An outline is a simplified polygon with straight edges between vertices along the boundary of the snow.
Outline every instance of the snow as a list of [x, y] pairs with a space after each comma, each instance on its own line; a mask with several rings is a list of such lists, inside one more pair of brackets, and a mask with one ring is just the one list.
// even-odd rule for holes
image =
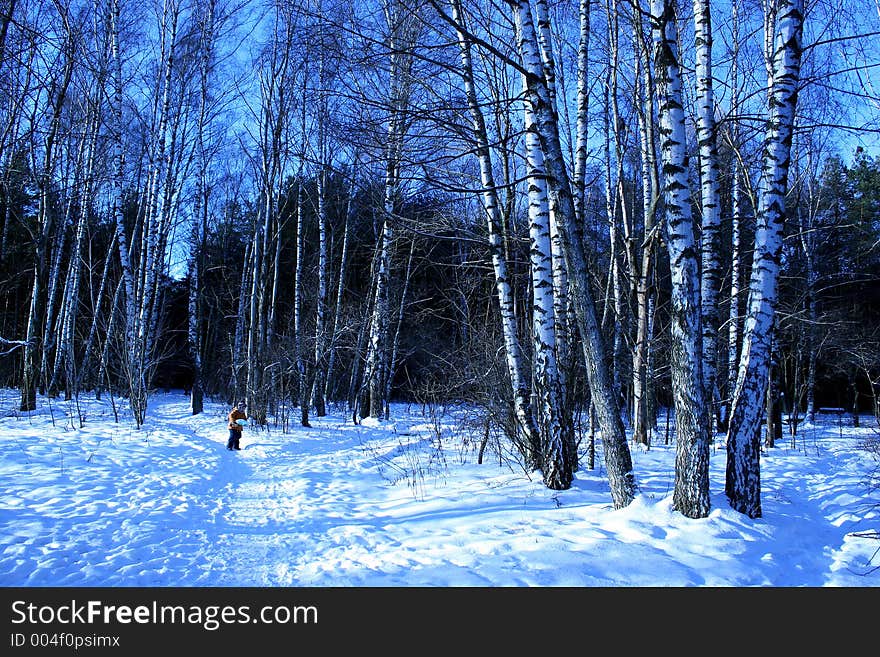
[[296, 410], [291, 410], [287, 429], [245, 427], [239, 452], [225, 450], [227, 405], [208, 401], [204, 414], [192, 416], [186, 395], [158, 392], [151, 397], [145, 426], [136, 429], [124, 401], [86, 397], [68, 401], [40, 398], [37, 412], [19, 413], [17, 390], [0, 390], [0, 412], [4, 417], [5, 446], [0, 461], [0, 585], [8, 587], [134, 586], [139, 587], [249, 586], [274, 587], [872, 587], [880, 585], [876, 459], [859, 446], [880, 434], [867, 416], [856, 429], [836, 414], [802, 426], [795, 445], [788, 438], [762, 455], [762, 518], [752, 520], [730, 509], [723, 492], [725, 455], [722, 435], [713, 442], [711, 456], [712, 510], [706, 519], [689, 519], [671, 510], [675, 446], [663, 444], [663, 423], [651, 449], [632, 447], [638, 494], [631, 506], [614, 511], [601, 458], [601, 441], [595, 470], [580, 468], [569, 491], [551, 491], [490, 442], [482, 465], [476, 461], [482, 430], [477, 408], [393, 405], [390, 421], [367, 420], [355, 426], [342, 408], [301, 428]]

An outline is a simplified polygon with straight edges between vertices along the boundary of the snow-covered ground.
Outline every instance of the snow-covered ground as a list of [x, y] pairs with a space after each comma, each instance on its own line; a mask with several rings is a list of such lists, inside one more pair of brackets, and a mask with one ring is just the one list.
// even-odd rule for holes
[[394, 405], [390, 421], [355, 424], [339, 409], [303, 428], [293, 410], [288, 429], [246, 427], [239, 452], [225, 450], [227, 406], [209, 402], [205, 413], [192, 417], [184, 394], [157, 392], [150, 400], [147, 423], [136, 430], [124, 401], [116, 400], [118, 423], [110, 399], [39, 400], [39, 411], [19, 414], [17, 390], [0, 390], [5, 445], [0, 460], [0, 586], [118, 586], [163, 587], [219, 586], [450, 587], [608, 587], [699, 586], [880, 587], [880, 508], [875, 457], [858, 446], [879, 432], [867, 416], [859, 429], [833, 415], [802, 428], [795, 445], [787, 438], [762, 456], [762, 518], [752, 520], [730, 509], [723, 492], [726, 455], [721, 435], [714, 443], [711, 457], [712, 509], [707, 519], [691, 520], [671, 510], [675, 447], [663, 444], [662, 432], [649, 451], [632, 446], [639, 495], [627, 509], [613, 510], [600, 452], [594, 470], [580, 469], [570, 490], [553, 492], [490, 444], [482, 464], [476, 462], [481, 433], [475, 409]]

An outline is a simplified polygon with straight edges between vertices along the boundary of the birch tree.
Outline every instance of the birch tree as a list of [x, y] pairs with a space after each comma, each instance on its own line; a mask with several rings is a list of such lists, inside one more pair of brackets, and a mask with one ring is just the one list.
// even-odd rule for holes
[[670, 358], [676, 425], [676, 462], [673, 507], [687, 517], [698, 518], [707, 516], [709, 511], [709, 439], [704, 414], [702, 366], [699, 266], [691, 203], [681, 75], [675, 25], [675, 0], [652, 0], [651, 17], [654, 40], [654, 62], [658, 101], [660, 141], [663, 167], [663, 189], [668, 251], [671, 271], [671, 349]]
[[580, 333], [583, 352], [592, 397], [601, 429], [606, 463], [613, 501], [616, 508], [625, 507], [634, 499], [635, 481], [631, 458], [611, 380], [605, 361], [605, 349], [590, 288], [589, 270], [577, 227], [571, 183], [561, 144], [558, 120], [547, 83], [534, 26], [531, 6], [528, 0], [509, 0], [516, 28], [517, 45], [521, 66], [529, 91], [550, 185], [568, 272], [572, 305]]
[[50, 241], [56, 229], [52, 193], [56, 156], [56, 147], [61, 127], [62, 113], [75, 66], [76, 38], [70, 18], [65, 7], [59, 5], [59, 17], [62, 39], [58, 54], [58, 64], [51, 72], [51, 83], [46, 90], [46, 105], [45, 110], [48, 120], [41, 148], [41, 155], [34, 154], [33, 160], [40, 163], [39, 167], [34, 167], [35, 183], [38, 193], [38, 214], [34, 237], [35, 241], [34, 269], [25, 340], [20, 409], [24, 411], [35, 410], [36, 404], [37, 380], [41, 373], [37, 360], [43, 352], [45, 335], [41, 330], [44, 319], [46, 299], [44, 290], [54, 282], [48, 280], [51, 255], [55, 252]]
[[196, 123], [196, 163], [194, 201], [189, 238], [188, 275], [189, 290], [188, 305], [188, 341], [193, 370], [193, 377], [190, 398], [192, 415], [203, 412], [204, 394], [202, 359], [202, 275], [205, 243], [207, 231], [210, 190], [208, 178], [210, 156], [207, 133], [209, 125], [209, 85], [213, 64], [216, 23], [216, 0], [208, 0], [203, 5], [200, 20], [200, 54], [198, 71], [199, 83], [198, 117]]
[[516, 438], [528, 469], [534, 469], [540, 466], [540, 443], [530, 400], [529, 375], [518, 333], [515, 309], [507, 259], [502, 236], [503, 226], [501, 203], [498, 197], [485, 119], [476, 91], [472, 58], [472, 43], [461, 6], [461, 0], [450, 0], [451, 15], [457, 33], [460, 56], [463, 88], [467, 100], [475, 151], [479, 165], [482, 187], [480, 194], [486, 221], [491, 259], [494, 274], [495, 294], [499, 308], [505, 349], [507, 369], [512, 389], [513, 412], [518, 430]]
[[352, 158], [353, 164], [350, 177], [343, 231], [343, 236], [340, 251], [334, 311], [330, 327], [329, 352], [326, 373], [326, 384], [324, 392], [324, 397], [329, 400], [336, 400], [336, 384], [335, 377], [336, 363], [340, 348], [339, 343], [343, 330], [343, 309], [350, 257], [350, 236], [356, 208], [355, 194], [359, 169], [359, 154], [356, 150]]
[[619, 109], [620, 45], [619, 9], [615, 0], [607, 0], [605, 5], [608, 27], [608, 75], [605, 87], [603, 152], [605, 156], [605, 197], [609, 242], [609, 267], [603, 325], [612, 335], [612, 370], [615, 392], [621, 404], [625, 404], [624, 379], [624, 359], [629, 333], [629, 314], [626, 296], [625, 263], [634, 264], [632, 259], [628, 257], [627, 248], [631, 245], [629, 219], [626, 204], [624, 169], [624, 155], [626, 148], [626, 126]]
[[762, 515], [760, 489], [760, 431], [768, 379], [782, 249], [782, 240], [785, 216], [785, 200], [790, 162], [792, 138], [800, 79], [803, 25], [803, 0], [778, 0], [769, 94], [768, 117], [765, 130], [759, 198], [757, 212], [753, 261], [750, 278], [742, 351], [727, 436], [726, 494], [733, 509], [754, 519]]
[[700, 284], [702, 324], [702, 359], [704, 398], [707, 427], [711, 437], [714, 432], [717, 367], [717, 335], [720, 323], [719, 305], [718, 301], [721, 279], [720, 250], [721, 207], [719, 173], [719, 163], [713, 82], [712, 48], [713, 40], [710, 0], [694, 0], [693, 7], [694, 12], [696, 47], [696, 69], [697, 137], [699, 152], [701, 227], [701, 279]]
[[[108, 72], [105, 24], [104, 16], [96, 12], [92, 17], [92, 28], [91, 37], [97, 58], [93, 70], [88, 72], [85, 83], [92, 85], [82, 93], [81, 116], [86, 129], [79, 139], [77, 161], [74, 168], [73, 191], [67, 205], [67, 213], [73, 225], [73, 237], [61, 299], [57, 328], [53, 329], [47, 312], [47, 331], [57, 332], [57, 342], [48, 391], [52, 394], [63, 386], [67, 400], [78, 390], [78, 377], [76, 372], [77, 350], [75, 330], [79, 314], [84, 244], [87, 226], [94, 203], [97, 152], [100, 127], [104, 119], [103, 90]], [[48, 359], [48, 350], [44, 350], [44, 360]]]
[[254, 219], [250, 253], [247, 294], [242, 299], [242, 305], [246, 304], [247, 318], [245, 348], [247, 356], [247, 378], [246, 391], [249, 415], [259, 424], [265, 424], [272, 389], [274, 313], [281, 264], [278, 256], [280, 187], [289, 148], [289, 125], [296, 98], [293, 91], [296, 72], [294, 44], [295, 36], [295, 15], [289, 7], [276, 6], [272, 18], [272, 36], [261, 54], [257, 76], [259, 87], [259, 107], [256, 113], [257, 131], [254, 136], [257, 153], [254, 163], [259, 192], [257, 212]]
[[[304, 343], [303, 303], [304, 287], [305, 234], [304, 229], [305, 200], [304, 183], [301, 177], [305, 162], [301, 161], [299, 168], [300, 172], [297, 183], [296, 222], [296, 260], [294, 276], [293, 320], [294, 340], [294, 360], [297, 372], [298, 389], [298, 400], [300, 407], [300, 426], [310, 426], [309, 418], [311, 403], [308, 366]], [[306, 122], [303, 118], [303, 129]]]
[[[545, 476], [547, 471], [564, 473], [569, 470], [574, 473], [578, 466], [577, 442], [574, 435], [572, 399], [570, 395], [568, 376], [571, 366], [571, 323], [569, 318], [568, 277], [564, 259], [564, 247], [548, 186], [544, 180], [546, 176], [539, 138], [534, 133], [534, 118], [528, 103], [526, 103], [526, 129], [532, 145], [527, 142], [529, 157], [535, 158], [536, 171], [546, 191], [548, 200], [548, 213], [549, 261], [552, 292], [550, 301], [553, 309], [552, 326], [535, 327], [535, 335], [543, 334], [553, 341], [553, 362], [547, 362], [546, 384], [553, 391], [548, 404], [555, 407], [560, 436], [549, 435], [544, 448]], [[548, 3], [544, 0], [537, 0], [536, 5], [537, 33], [543, 65], [555, 112], [558, 116], [558, 85], [563, 79], [557, 75], [553, 33]], [[534, 297], [533, 305], [546, 304], [548, 299]], [[589, 15], [579, 18], [587, 23], [580, 31], [589, 29]], [[573, 194], [578, 195], [578, 184], [572, 182]], [[559, 447], [565, 452], [564, 456], [557, 453]], [[537, 232], [536, 237], [544, 232], [542, 227]], [[524, 83], [524, 90], [528, 95], [528, 85]], [[543, 247], [534, 254], [545, 252]]]
[[531, 92], [526, 84], [525, 113], [525, 142], [527, 167], [528, 203], [532, 297], [532, 322], [533, 358], [532, 373], [535, 403], [534, 408], [538, 428], [541, 453], [541, 468], [545, 485], [550, 489], [563, 490], [570, 487], [575, 466], [570, 460], [572, 451], [567, 443], [573, 440], [571, 425], [564, 427], [562, 421], [562, 393], [557, 361], [556, 318], [551, 239], [551, 214], [543, 155], [533, 116]]
[[420, 23], [415, 14], [409, 12], [400, 0], [385, 0], [383, 7], [387, 29], [387, 49], [390, 59], [388, 77], [388, 107], [384, 165], [384, 193], [382, 203], [382, 225], [379, 238], [378, 259], [375, 275], [375, 287], [364, 372], [364, 393], [360, 402], [360, 417], [380, 418], [385, 410], [386, 377], [390, 376], [389, 367], [389, 327], [390, 323], [389, 306], [390, 270], [394, 236], [394, 222], [400, 203], [402, 154], [407, 125], [406, 115], [411, 85], [410, 75], [413, 62], [413, 51]]
[[[810, 423], [814, 422], [816, 410], [816, 388], [818, 359], [823, 339], [821, 334], [818, 292], [820, 275], [820, 269], [817, 261], [820, 257], [825, 215], [822, 207], [827, 201], [823, 197], [818, 175], [814, 171], [813, 152], [807, 154], [807, 174], [803, 183], [805, 187], [802, 202], [805, 208], [800, 205], [796, 208], [797, 240], [804, 261], [805, 277], [805, 292], [804, 296], [805, 316], [804, 336], [807, 365], [803, 387], [805, 400], [804, 419]], [[795, 392], [795, 403], [799, 402], [799, 392]]]
[[129, 235], [123, 205], [126, 169], [123, 136], [127, 128], [123, 122], [124, 82], [122, 75], [122, 54], [119, 44], [119, 4], [115, 2], [111, 8], [111, 50], [114, 63], [113, 120], [113, 136], [115, 168], [112, 194], [117, 231], [116, 240], [123, 269], [125, 332], [123, 367], [129, 402], [137, 427], [145, 421], [151, 379], [158, 363], [157, 340], [164, 312], [162, 290], [169, 266], [168, 251], [176, 227], [182, 184], [191, 158], [186, 147], [184, 124], [188, 116], [186, 89], [189, 79], [185, 66], [186, 58], [181, 46], [181, 17], [185, 10], [177, 0], [168, 0], [158, 8], [157, 19], [158, 57], [152, 86], [148, 85], [145, 112], [134, 115], [143, 119], [143, 141], [140, 160], [133, 167], [135, 175], [142, 176], [142, 188], [137, 200], [138, 213]]
[[642, 189], [643, 239], [636, 277], [636, 331], [633, 349], [633, 441], [650, 447], [650, 428], [653, 424], [653, 414], [649, 411], [652, 373], [650, 368], [653, 330], [654, 301], [651, 286], [661, 225], [655, 221], [661, 194], [657, 163], [654, 95], [655, 91], [648, 47], [641, 12], [637, 12], [635, 19], [635, 51], [639, 55], [636, 59], [636, 90]]
[[[329, 132], [330, 128], [329, 91], [333, 77], [332, 64], [325, 35], [327, 28], [321, 18], [318, 33], [318, 87], [315, 94], [317, 133], [317, 210], [318, 232], [318, 275], [316, 296], [313, 379], [311, 397], [318, 417], [326, 416], [325, 395], [328, 373], [329, 325], [329, 298], [330, 272], [328, 198], [329, 175], [332, 169], [332, 158]], [[320, 17], [324, 15], [323, 4], [319, 1], [316, 9]]]
[[[739, 359], [741, 319], [740, 307], [741, 303], [740, 296], [742, 282], [741, 233], [745, 215], [745, 206], [743, 184], [744, 173], [742, 164], [740, 127], [738, 121], [733, 120], [726, 134], [729, 146], [733, 153], [733, 162], [731, 174], [731, 192], [730, 283], [725, 384], [726, 391], [724, 409], [720, 426], [725, 432], [729, 424], [730, 402], [736, 383]], [[733, 91], [730, 111], [734, 119], [738, 118], [740, 98], [739, 51], [740, 46], [739, 33], [739, 14], [735, 2], [732, 6], [732, 40], [731, 69], [730, 78]]]
[[[134, 268], [132, 264], [128, 230], [125, 221], [123, 196], [125, 172], [123, 93], [123, 54], [120, 47], [120, 23], [121, 13], [120, 0], [112, 0], [110, 6], [110, 30], [112, 69], [112, 110], [111, 135], [113, 167], [111, 193], [112, 212], [115, 229], [115, 240], [122, 272], [120, 290], [124, 295], [124, 367], [129, 375], [132, 387], [138, 385], [140, 364], [138, 355], [140, 351], [137, 318], [137, 306]], [[143, 420], [139, 406], [133, 406], [136, 423], [139, 427]], [[101, 369], [106, 368], [106, 357], [101, 358]], [[107, 339], [104, 346], [110, 345]], [[133, 396], [132, 404], [136, 403]]]
[[591, 27], [591, 5], [593, 0], [579, 0], [578, 9], [578, 28], [576, 98], [576, 126], [575, 153], [572, 182], [576, 220], [581, 226], [586, 224], [586, 179], [589, 143], [590, 95], [589, 84], [590, 77], [589, 58]]
[[178, 33], [182, 8], [177, 0], [164, 0], [159, 17], [160, 59], [157, 81], [157, 94], [152, 101], [151, 130], [148, 134], [146, 183], [142, 202], [144, 209], [137, 277], [135, 319], [137, 335], [135, 357], [129, 372], [129, 401], [138, 425], [143, 423], [147, 410], [149, 383], [152, 371], [155, 341], [155, 322], [159, 312], [159, 281], [165, 265], [165, 247], [173, 216], [172, 201], [174, 194], [174, 160], [178, 146], [175, 119], [172, 115], [172, 101], [179, 62]]

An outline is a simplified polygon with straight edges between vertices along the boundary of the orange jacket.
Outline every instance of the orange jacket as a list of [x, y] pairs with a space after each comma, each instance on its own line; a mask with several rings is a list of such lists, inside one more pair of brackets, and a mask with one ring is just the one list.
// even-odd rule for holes
[[237, 431], [242, 431], [243, 427], [235, 422], [238, 419], [248, 419], [245, 413], [241, 411], [236, 407], [234, 407], [228, 416], [228, 425], [229, 429]]

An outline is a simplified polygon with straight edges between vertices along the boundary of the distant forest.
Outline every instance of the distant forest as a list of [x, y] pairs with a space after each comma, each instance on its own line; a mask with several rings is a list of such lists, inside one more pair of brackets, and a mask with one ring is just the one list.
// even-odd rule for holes
[[205, 398], [246, 403], [252, 423], [289, 430], [336, 405], [355, 421], [390, 418], [392, 401], [470, 404], [486, 436], [496, 435], [551, 489], [566, 489], [578, 467], [592, 467], [600, 440], [615, 508], [626, 506], [636, 492], [629, 445], [649, 446], [670, 430], [657, 426], [661, 409], [671, 409], [677, 451], [675, 509], [692, 518], [708, 514], [708, 445], [723, 432], [728, 456], [726, 493], [734, 510], [760, 517], [760, 453], [824, 407], [880, 418], [880, 12], [855, 0], [747, 0], [740, 2], [653, 0], [280, 0], [261, 2], [198, 0], [3, 0], [0, 20], [0, 385], [21, 390], [19, 413], [37, 410], [40, 397], [112, 396], [126, 403], [139, 427], [148, 417], [150, 395], [159, 389], [184, 388], [199, 414]]

